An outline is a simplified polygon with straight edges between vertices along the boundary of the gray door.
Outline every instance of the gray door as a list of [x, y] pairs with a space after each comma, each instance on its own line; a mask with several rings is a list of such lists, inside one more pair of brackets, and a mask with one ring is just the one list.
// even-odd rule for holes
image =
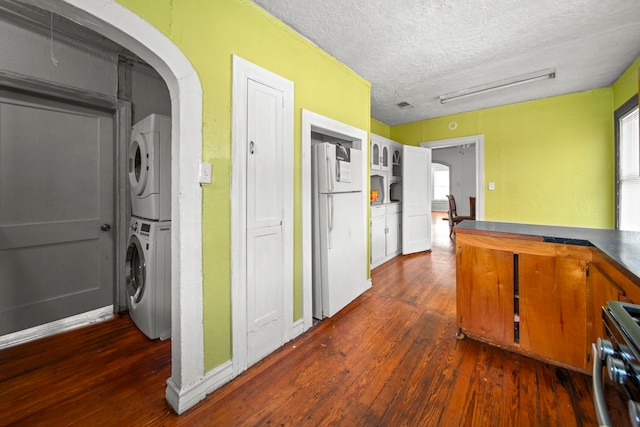
[[113, 304], [114, 279], [113, 232], [110, 228], [114, 218], [114, 164], [114, 123], [110, 113], [35, 97], [0, 91], [0, 336]]

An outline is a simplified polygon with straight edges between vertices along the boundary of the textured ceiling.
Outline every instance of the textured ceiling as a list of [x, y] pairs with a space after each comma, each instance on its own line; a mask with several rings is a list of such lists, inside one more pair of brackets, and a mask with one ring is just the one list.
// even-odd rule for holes
[[[253, 0], [257, 4], [371, 82], [371, 116], [387, 124], [394, 125], [461, 112], [609, 86], [619, 77], [640, 54], [640, 2], [635, 0], [348, 0]], [[438, 102], [441, 95], [547, 69], [556, 69], [556, 79], [535, 82], [445, 104]], [[414, 108], [400, 109], [396, 104], [403, 101], [412, 104]]]

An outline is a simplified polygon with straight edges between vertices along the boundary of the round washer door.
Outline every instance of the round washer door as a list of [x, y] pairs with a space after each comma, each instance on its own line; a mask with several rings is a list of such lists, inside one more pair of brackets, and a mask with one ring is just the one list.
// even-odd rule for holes
[[126, 256], [125, 273], [127, 293], [131, 303], [138, 304], [143, 296], [145, 291], [146, 265], [141, 243], [136, 236], [131, 236]]
[[148, 180], [149, 168], [149, 157], [148, 142], [145, 134], [139, 133], [131, 142], [129, 147], [128, 166], [128, 173], [129, 181], [135, 195], [142, 195], [145, 189]]

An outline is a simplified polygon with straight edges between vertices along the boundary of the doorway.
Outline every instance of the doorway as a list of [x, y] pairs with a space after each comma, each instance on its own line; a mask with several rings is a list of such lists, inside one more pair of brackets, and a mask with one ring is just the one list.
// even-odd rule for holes
[[[475, 191], [476, 203], [476, 216], [477, 220], [484, 220], [484, 135], [474, 135], [472, 136], [425, 142], [420, 143], [420, 146], [433, 149], [434, 157], [438, 149], [444, 149], [467, 150], [468, 153], [474, 152], [473, 157], [470, 161], [475, 168], [475, 185], [465, 191], [470, 192]], [[457, 204], [459, 208], [459, 212], [464, 212], [467, 201], [457, 200]]]
[[221, 380], [214, 376], [204, 377], [203, 309], [202, 304], [202, 192], [193, 166], [202, 162], [202, 88], [197, 73], [187, 59], [174, 44], [155, 28], [129, 10], [115, 2], [71, 2], [67, 0], [24, 0], [28, 4], [58, 14], [90, 28], [137, 55], [158, 72], [167, 84], [172, 98], [172, 208], [172, 271], [171, 275], [172, 289], [172, 374], [167, 383], [166, 397], [176, 412], [180, 414], [206, 396], [207, 385]]
[[[312, 138], [314, 133], [345, 140], [352, 141], [352, 147], [362, 151], [362, 182], [368, 182], [369, 145], [367, 132], [346, 124], [307, 110], [302, 110], [302, 180], [301, 184], [302, 208], [302, 318], [294, 324], [294, 337], [310, 328], [313, 324], [313, 266], [312, 247], [313, 243], [312, 232]], [[364, 228], [363, 235], [368, 237], [368, 218], [369, 198], [368, 192], [362, 191], [362, 210], [353, 214], [360, 216]], [[362, 262], [363, 275], [362, 280], [366, 288], [371, 288], [371, 280], [367, 277], [368, 255]]]

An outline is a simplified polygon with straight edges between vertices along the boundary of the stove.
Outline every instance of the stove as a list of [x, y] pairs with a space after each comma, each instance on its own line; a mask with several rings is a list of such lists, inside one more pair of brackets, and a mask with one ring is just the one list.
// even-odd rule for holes
[[628, 400], [628, 407], [630, 419], [632, 426], [640, 426], [640, 305], [615, 301], [611, 301], [602, 308], [602, 316], [606, 337], [598, 338], [596, 344], [592, 345], [593, 361], [593, 394], [597, 417], [600, 425], [605, 426], [611, 425], [605, 402], [602, 369], [605, 365], [610, 380], [624, 389]]

